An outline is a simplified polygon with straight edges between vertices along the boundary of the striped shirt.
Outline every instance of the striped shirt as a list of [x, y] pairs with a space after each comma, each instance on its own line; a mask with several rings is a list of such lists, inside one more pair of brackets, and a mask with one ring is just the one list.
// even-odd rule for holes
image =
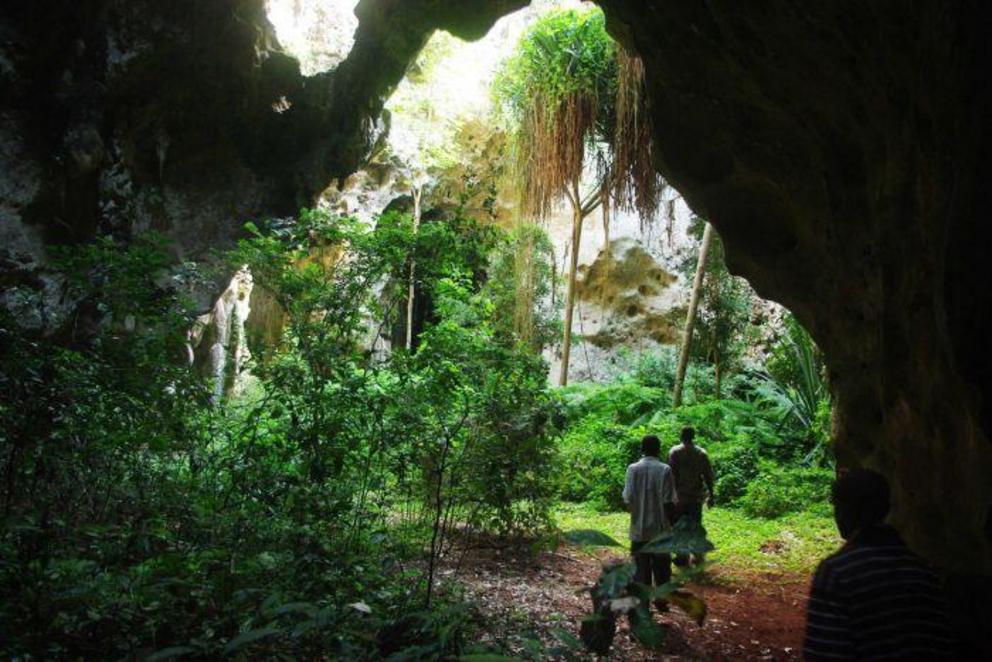
[[808, 660], [884, 660], [938, 660], [951, 658], [954, 645], [947, 618], [947, 608], [936, 573], [910, 551], [891, 527], [877, 526], [860, 532], [838, 552], [820, 563], [813, 580], [808, 607], [804, 654]]

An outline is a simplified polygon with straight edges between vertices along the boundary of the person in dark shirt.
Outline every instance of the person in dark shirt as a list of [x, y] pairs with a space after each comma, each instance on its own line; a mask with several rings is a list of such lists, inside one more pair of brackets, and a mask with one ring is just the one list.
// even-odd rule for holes
[[[715, 505], [714, 472], [706, 451], [695, 444], [695, 430], [691, 427], [685, 427], [681, 429], [680, 439], [681, 443], [672, 448], [669, 453], [669, 464], [675, 484], [675, 502], [673, 524], [683, 517], [687, 517], [693, 522], [702, 525], [702, 511], [704, 502], [711, 508]], [[679, 566], [687, 566], [692, 560], [696, 565], [704, 562], [704, 554], [689, 555], [681, 554], [676, 556], [675, 563]]]
[[847, 542], [839, 551], [821, 562], [814, 576], [808, 605], [806, 630], [803, 650], [806, 660], [935, 660], [950, 659], [954, 650], [954, 640], [948, 623], [947, 608], [936, 572], [908, 549], [896, 531], [884, 523], [890, 507], [889, 488], [884, 476], [866, 469], [855, 469], [836, 480], [833, 490], [835, 517], [840, 534]]

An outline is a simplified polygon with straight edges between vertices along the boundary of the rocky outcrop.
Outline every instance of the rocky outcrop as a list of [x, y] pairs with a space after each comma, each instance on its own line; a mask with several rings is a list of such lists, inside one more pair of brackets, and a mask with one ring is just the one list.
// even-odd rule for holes
[[227, 393], [236, 392], [244, 370], [251, 357], [246, 329], [246, 323], [252, 312], [251, 305], [255, 288], [252, 275], [247, 268], [243, 268], [235, 275], [209, 312], [199, 316], [190, 334], [190, 363], [197, 366], [212, 383], [214, 401], [218, 401]]
[[602, 250], [596, 260], [589, 267], [580, 266], [576, 292], [581, 302], [594, 307], [596, 328], [585, 333], [584, 338], [595, 345], [606, 348], [629, 344], [641, 338], [650, 338], [657, 343], [672, 344], [676, 342], [678, 321], [673, 315], [681, 297], [670, 288], [679, 279], [666, 270], [638, 243], [630, 239], [619, 239]]
[[500, 0], [480, 6], [424, 0], [363, 1], [356, 10], [361, 21], [350, 56], [335, 69], [310, 77], [301, 76], [297, 61], [281, 52], [265, 13], [263, 0], [41, 0], [6, 4], [0, 10], [0, 164], [0, 282], [39, 294], [51, 286], [52, 277], [43, 278], [46, 245], [84, 241], [98, 233], [123, 237], [154, 229], [172, 238], [178, 258], [202, 258], [237, 235], [245, 220], [295, 214], [300, 207], [311, 205], [333, 179], [346, 177], [358, 169], [384, 128], [380, 116], [385, 99], [432, 32], [439, 26], [463, 37], [480, 37], [500, 15], [525, 4], [525, 0]]

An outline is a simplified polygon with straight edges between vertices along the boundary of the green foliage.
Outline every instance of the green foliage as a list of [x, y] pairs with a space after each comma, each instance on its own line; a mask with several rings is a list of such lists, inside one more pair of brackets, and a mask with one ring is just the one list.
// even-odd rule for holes
[[775, 349], [767, 364], [767, 373], [763, 374], [758, 392], [777, 413], [782, 424], [791, 426], [803, 436], [804, 463], [826, 464], [830, 462], [829, 448], [830, 420], [830, 396], [825, 377], [825, 366], [819, 351], [808, 334], [793, 317], [789, 316], [785, 321], [785, 338]]
[[558, 477], [561, 498], [569, 501], [586, 502], [600, 509], [620, 509], [621, 505], [620, 496], [623, 488], [624, 468], [639, 456], [640, 438], [626, 428], [591, 416], [580, 423], [570, 426], [561, 441], [562, 468]]
[[515, 228], [493, 251], [486, 289], [494, 304], [494, 332], [504, 337], [515, 337], [538, 352], [551, 344], [560, 336], [561, 326], [556, 307], [552, 307], [554, 271], [553, 247], [547, 233], [537, 225], [522, 224]]
[[[466, 633], [476, 616], [454, 595], [422, 572], [424, 557], [434, 566], [456, 525], [504, 535], [535, 535], [547, 526], [553, 488], [544, 479], [555, 462], [556, 404], [546, 389], [546, 366], [529, 348], [495, 333], [494, 304], [482, 287], [497, 233], [462, 219], [424, 224], [415, 237], [408, 216], [386, 215], [373, 230], [351, 219], [306, 211], [295, 221], [253, 226], [230, 258], [230, 272], [249, 265], [256, 285], [279, 303], [287, 321], [281, 338], [250, 366], [257, 383], [246, 395], [212, 403], [212, 388], [187, 365], [187, 337], [196, 315], [182, 295], [202, 279], [190, 266], [172, 267], [164, 245], [152, 236], [124, 246], [105, 240], [71, 249], [61, 257], [70, 297], [81, 302], [68, 339], [33, 336], [8, 318], [0, 319], [0, 384], [3, 524], [0, 530], [0, 652], [9, 657], [87, 657], [270, 656], [364, 658], [382, 654], [384, 645], [403, 659], [450, 658], [468, 650]], [[421, 288], [433, 299], [435, 309], [416, 352], [384, 352], [371, 320], [392, 320], [403, 297], [409, 254], [416, 255]]]
[[[559, 391], [567, 424], [561, 443], [563, 466], [559, 479], [561, 497], [567, 501], [585, 502], [601, 510], [620, 509], [624, 466], [640, 457], [640, 438], [649, 432], [661, 437], [663, 456], [677, 442], [681, 428], [688, 425], [696, 429], [698, 444], [708, 451], [716, 474], [715, 492], [718, 503], [743, 507], [756, 516], [776, 517], [784, 513], [825, 507], [826, 496], [821, 479], [830, 474], [801, 468], [806, 453], [805, 431], [799, 426], [783, 424], [780, 408], [770, 405], [763, 393], [764, 381], [739, 374], [726, 380], [734, 397], [716, 398], [702, 394], [676, 411], [671, 408], [669, 393], [671, 363], [663, 352], [635, 360], [630, 376], [606, 385], [586, 383], [574, 384]], [[777, 467], [783, 472], [782, 490], [762, 486]], [[829, 420], [829, 404], [820, 404], [819, 420]]]
[[572, 544], [579, 546], [592, 546], [619, 547], [625, 546], [610, 536], [595, 529], [575, 529], [563, 532], [563, 538]]
[[706, 529], [700, 523], [691, 521], [687, 518], [683, 518], [674, 524], [671, 530], [660, 534], [648, 542], [641, 548], [644, 553], [665, 553], [674, 555], [685, 554], [704, 554], [713, 550], [715, 546], [708, 540]]
[[[724, 573], [736, 571], [751, 571], [810, 574], [824, 557], [836, 550], [841, 543], [832, 515], [822, 506], [787, 514], [771, 519], [750, 516], [742, 508], [718, 506], [707, 508], [704, 513], [707, 535], [716, 549], [706, 555], [707, 567], [721, 567]], [[580, 529], [593, 530], [618, 540], [626, 540], [629, 527], [629, 514], [625, 512], [602, 512], [586, 504], [563, 503], [558, 509], [556, 515], [559, 527], [564, 530]]]
[[[638, 583], [634, 580], [635, 570], [633, 563], [613, 563], [606, 566], [590, 592], [593, 606], [592, 613], [584, 618], [580, 630], [582, 641], [593, 652], [599, 655], [607, 655], [615, 633], [616, 614], [626, 614], [630, 622], [630, 632], [639, 643], [650, 649], [660, 649], [667, 636], [666, 627], [656, 622], [650, 614], [651, 605], [655, 600], [663, 599], [682, 609], [701, 626], [706, 614], [706, 606], [701, 599], [680, 587], [685, 580], [678, 576], [668, 583], [655, 587]], [[701, 525], [684, 520], [679, 522], [672, 530], [648, 542], [644, 549], [650, 549], [652, 553], [701, 553], [712, 550], [713, 546], [706, 537], [706, 531]]]
[[[605, 17], [598, 8], [586, 11], [560, 10], [544, 14], [523, 36], [514, 53], [497, 73], [493, 86], [494, 97], [506, 124], [513, 163], [512, 172], [524, 214], [546, 216], [566, 192], [575, 197], [586, 167], [587, 155], [592, 154], [601, 179], [605, 178], [610, 154], [606, 146], [611, 143], [615, 130], [618, 83], [617, 48], [605, 29]], [[573, 208], [578, 214], [579, 200], [573, 200]]]
[[[744, 352], [752, 341], [753, 330], [750, 324], [750, 320], [756, 297], [749, 284], [743, 279], [732, 275], [728, 272], [722, 240], [714, 233], [708, 253], [702, 291], [694, 327], [693, 356], [710, 364], [714, 372], [714, 393], [719, 398], [724, 377], [740, 369]], [[688, 252], [681, 269], [690, 283], [694, 277], [698, 264], [698, 249]], [[689, 232], [700, 239], [706, 222], [702, 219], [695, 218]]]
[[565, 407], [564, 414], [569, 420], [579, 420], [585, 417], [592, 417], [624, 425], [636, 424], [653, 414], [668, 403], [670, 399], [667, 393], [659, 388], [648, 386], [632, 381], [622, 381], [606, 386], [590, 383], [579, 383], [559, 390]]
[[822, 514], [829, 513], [828, 501], [830, 489], [834, 476], [832, 470], [816, 468], [788, 468], [767, 464], [763, 464], [757, 477], [749, 483], [741, 502], [744, 511], [755, 517], [774, 518], [789, 513], [804, 511], [812, 511]]
[[699, 442], [710, 454], [717, 476], [717, 495], [721, 502], [733, 501], [743, 495], [745, 485], [757, 475], [758, 458], [782, 456], [785, 442], [776, 429], [775, 422], [753, 403], [734, 399], [709, 399], [684, 406], [677, 411], [671, 410], [669, 394], [658, 387], [647, 387], [633, 381], [622, 381], [610, 385], [576, 384], [561, 390], [566, 420], [571, 421], [562, 439], [561, 448], [567, 463], [561, 475], [562, 498], [574, 501], [588, 500], [600, 507], [619, 508], [623, 477], [622, 468], [640, 456], [640, 438], [649, 432], [662, 438], [663, 452], [677, 443], [680, 429], [688, 424], [696, 428]]
[[511, 123], [517, 122], [533, 108], [532, 104], [535, 97], [542, 98], [544, 113], [552, 114], [567, 97], [577, 94], [588, 94], [599, 100], [603, 118], [612, 116], [610, 108], [616, 93], [616, 45], [606, 31], [604, 15], [600, 9], [580, 10], [569, 9], [548, 12], [532, 25], [521, 40], [514, 54], [497, 74], [493, 89], [496, 100]]
[[759, 476], [761, 456], [754, 444], [742, 443], [728, 445], [711, 450], [710, 455], [716, 476], [715, 484], [716, 500], [720, 503], [728, 504], [737, 502], [745, 493], [749, 485]]
[[[673, 389], [677, 363], [677, 348], [673, 346], [662, 346], [648, 351], [628, 352], [620, 352], [615, 372], [614, 381], [632, 380], [643, 385], [662, 389], [669, 394]], [[707, 399], [716, 394], [714, 372], [711, 367], [699, 360], [693, 360], [688, 363], [683, 390], [683, 402], [691, 402]], [[731, 374], [726, 378], [732, 388], [735, 375]]]

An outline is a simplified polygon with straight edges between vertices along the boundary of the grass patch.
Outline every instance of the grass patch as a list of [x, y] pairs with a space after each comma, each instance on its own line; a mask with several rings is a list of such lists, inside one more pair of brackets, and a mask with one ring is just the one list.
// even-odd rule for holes
[[[841, 543], [832, 518], [821, 514], [809, 513], [793, 513], [774, 519], [753, 518], [736, 509], [718, 507], [704, 511], [704, 524], [716, 550], [708, 555], [709, 566], [731, 575], [743, 572], [762, 572], [811, 574], [820, 560], [837, 549]], [[561, 503], [556, 512], [557, 524], [561, 530], [592, 529], [602, 532], [625, 544], [628, 540], [629, 515], [624, 512], [602, 513], [585, 504]]]

